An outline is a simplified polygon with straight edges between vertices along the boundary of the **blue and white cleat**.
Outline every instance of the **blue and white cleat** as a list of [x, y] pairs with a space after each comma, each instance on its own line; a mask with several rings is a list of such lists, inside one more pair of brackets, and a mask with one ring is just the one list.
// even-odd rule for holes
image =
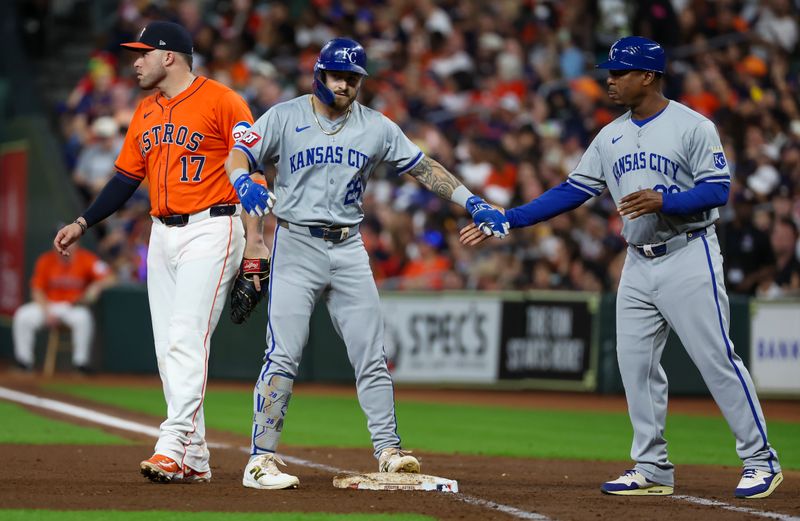
[[673, 494], [673, 487], [661, 484], [648, 480], [645, 476], [635, 469], [631, 469], [624, 472], [620, 477], [615, 480], [606, 482], [601, 486], [601, 491], [606, 494], [617, 495], [669, 495]]
[[783, 480], [782, 472], [772, 473], [761, 470], [750, 468], [745, 468], [742, 473], [742, 477], [735, 491], [735, 498], [755, 499], [768, 497], [778, 486]]

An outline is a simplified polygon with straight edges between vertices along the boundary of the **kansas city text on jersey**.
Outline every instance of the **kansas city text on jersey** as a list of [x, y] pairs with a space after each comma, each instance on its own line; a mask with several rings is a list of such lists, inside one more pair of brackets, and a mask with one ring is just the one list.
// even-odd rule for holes
[[182, 125], [178, 127], [171, 123], [167, 123], [163, 125], [156, 125], [143, 132], [140, 139], [140, 147], [143, 157], [155, 146], [162, 144], [174, 144], [185, 147], [189, 151], [193, 152], [198, 150], [200, 143], [205, 136], [197, 131], [190, 133], [188, 127]]
[[323, 164], [342, 164], [346, 161], [346, 165], [359, 169], [366, 165], [369, 161], [369, 156], [355, 149], [348, 149], [346, 154], [343, 147], [339, 146], [333, 146], [327, 145], [308, 148], [300, 151], [290, 156], [290, 170], [292, 174], [300, 170], [314, 165]]
[[625, 174], [638, 170], [648, 169], [651, 171], [661, 173], [675, 180], [680, 169], [680, 165], [676, 162], [666, 157], [656, 153], [648, 153], [644, 150], [639, 152], [626, 154], [619, 157], [613, 164], [612, 170], [614, 177], [618, 184], [621, 177]]

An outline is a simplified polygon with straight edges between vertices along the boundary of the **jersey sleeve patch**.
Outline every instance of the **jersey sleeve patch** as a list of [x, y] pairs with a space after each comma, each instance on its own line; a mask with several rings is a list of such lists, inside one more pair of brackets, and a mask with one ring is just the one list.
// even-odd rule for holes
[[238, 143], [242, 144], [247, 147], [251, 148], [257, 144], [262, 138], [258, 133], [251, 129], [247, 130], [239, 140], [238, 138]]
[[713, 159], [715, 167], [719, 170], [725, 169], [727, 162], [723, 152], [719, 152], [713, 152]]
[[252, 125], [246, 121], [238, 121], [234, 126], [232, 130], [232, 136], [234, 141], [238, 141], [242, 139], [247, 133], [251, 129]]

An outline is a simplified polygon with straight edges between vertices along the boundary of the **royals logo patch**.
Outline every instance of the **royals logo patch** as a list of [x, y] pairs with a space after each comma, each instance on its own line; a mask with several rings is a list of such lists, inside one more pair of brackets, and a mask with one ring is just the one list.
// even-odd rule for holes
[[721, 170], [725, 168], [727, 164], [726, 159], [723, 152], [714, 152], [713, 154], [714, 164], [717, 169]]

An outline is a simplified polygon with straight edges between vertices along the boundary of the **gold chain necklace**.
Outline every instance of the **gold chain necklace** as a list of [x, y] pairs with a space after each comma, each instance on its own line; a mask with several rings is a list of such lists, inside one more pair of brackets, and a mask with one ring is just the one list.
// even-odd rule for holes
[[326, 135], [330, 136], [334, 135], [338, 133], [343, 129], [347, 122], [351, 113], [352, 103], [348, 108], [345, 117], [338, 129], [330, 131], [326, 130], [321, 124], [318, 118], [313, 102], [313, 98], [309, 97], [311, 105], [313, 115], [316, 123], [322, 132]]

